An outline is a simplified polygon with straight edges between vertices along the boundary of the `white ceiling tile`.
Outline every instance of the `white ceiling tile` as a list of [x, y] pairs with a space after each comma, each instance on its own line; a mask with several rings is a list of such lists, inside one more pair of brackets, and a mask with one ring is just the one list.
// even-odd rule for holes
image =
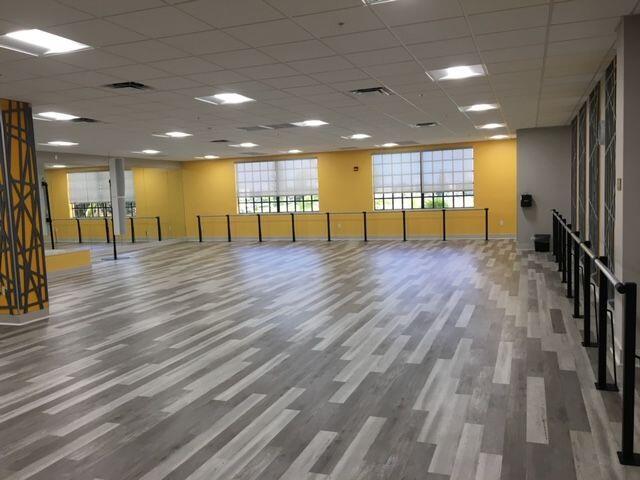
[[314, 78], [321, 82], [333, 84], [339, 82], [351, 81], [356, 80], [369, 79], [369, 77], [366, 73], [359, 69], [352, 68], [350, 69], [320, 73], [315, 73]]
[[540, 44], [544, 44], [546, 40], [546, 35], [547, 31], [546, 27], [537, 27], [529, 29], [521, 29], [505, 32], [494, 33], [481, 35], [476, 36], [476, 42], [480, 50], [490, 50], [503, 48], [507, 45], [510, 47], [515, 47]]
[[103, 50], [133, 60], [140, 62], [151, 62], [182, 57], [186, 56], [182, 51], [155, 40], [146, 40], [142, 41], [105, 47]]
[[407, 44], [415, 44], [435, 41], [469, 36], [470, 34], [467, 24], [464, 18], [456, 18], [396, 27], [393, 29], [403, 42]]
[[268, 80], [264, 80], [264, 84], [265, 83], [275, 88], [291, 88], [301, 86], [313, 85], [319, 83], [310, 76], [300, 75], [295, 76]]
[[334, 54], [332, 50], [317, 40], [305, 40], [307, 41], [296, 42], [278, 45], [268, 46], [261, 48], [262, 51], [280, 61], [285, 62], [307, 59], [317, 58], [330, 56]]
[[589, 52], [601, 58], [604, 53], [612, 48], [615, 44], [617, 37], [615, 34], [611, 34], [611, 35], [586, 39], [571, 40], [559, 42], [550, 42], [547, 48], [547, 56], [568, 55], [578, 53], [587, 53]]
[[245, 49], [208, 55], [203, 57], [206, 59], [225, 68], [230, 69], [263, 65], [274, 63], [273, 59], [269, 56], [255, 49]]
[[186, 2], [178, 6], [181, 10], [218, 28], [224, 28], [234, 26], [268, 21], [283, 18], [283, 15], [262, 0], [217, 0], [213, 2], [210, 0], [195, 0], [197, 1]]
[[374, 30], [370, 31], [337, 36], [333, 37], [325, 38], [324, 42], [335, 51], [342, 54], [364, 51], [368, 51], [395, 47], [400, 45], [400, 42], [394, 37], [390, 31], [386, 29]]
[[478, 35], [487, 33], [498, 32], [544, 26], [548, 23], [549, 11], [549, 6], [542, 5], [533, 7], [506, 10], [502, 11], [475, 15], [470, 15], [469, 20], [474, 34]]
[[471, 37], [463, 37], [454, 39], [419, 44], [415, 44], [408, 47], [411, 52], [419, 59], [442, 57], [450, 55], [457, 55], [476, 52], [476, 46]]
[[176, 75], [185, 75], [223, 70], [223, 68], [198, 57], [184, 57], [175, 59], [167, 60], [151, 63], [150, 66], [157, 68]]
[[224, 83], [229, 83], [240, 82], [248, 79], [246, 77], [241, 75], [233, 71], [229, 70], [225, 70], [223, 71], [219, 71], [204, 73], [189, 75], [187, 76], [188, 78], [205, 84], [214, 85]]
[[135, 2], [128, 0], [58, 0], [59, 3], [76, 8], [78, 10], [86, 12], [96, 16], [105, 16], [118, 14], [151, 8], [165, 6], [165, 3], [161, 0], [135, 0]]
[[477, 53], [467, 53], [469, 54], [455, 55], [425, 59], [420, 60], [422, 64], [427, 71], [447, 68], [460, 65], [472, 65], [481, 64], [482, 60]]
[[571, 55], [546, 57], [545, 66], [545, 77], [554, 77], [587, 73], [595, 73], [602, 61], [602, 55], [584, 54], [575, 54]]
[[287, 93], [298, 96], [307, 97], [311, 95], [315, 95], [335, 93], [336, 92], [332, 88], [325, 85], [313, 85], [309, 86], [296, 87], [285, 89]]
[[387, 25], [394, 26], [442, 19], [462, 16], [463, 14], [458, 2], [447, 0], [432, 0], [428, 1], [420, 0], [407, 0], [400, 2], [382, 3], [371, 8], [378, 14]]
[[363, 5], [360, 6], [297, 17], [294, 20], [318, 37], [324, 37], [349, 34], [363, 31], [381, 29], [384, 25], [371, 10]]
[[223, 32], [211, 30], [207, 31], [191, 34], [163, 38], [162, 42], [189, 53], [195, 55], [211, 54], [220, 52], [238, 50], [247, 48], [247, 45]]
[[294, 42], [311, 39], [311, 35], [290, 20], [286, 19], [230, 28], [225, 31], [237, 38], [241, 38], [243, 42], [255, 47]]
[[1, 70], [3, 74], [6, 67], [7, 70], [15, 70], [24, 72], [34, 76], [41, 76], [60, 75], [79, 71], [81, 69], [75, 66], [70, 65], [66, 63], [62, 63], [52, 58], [34, 57], [30, 57], [16, 62], [12, 62]]
[[11, 0], [0, 0], [0, 14], [2, 18], [20, 26], [22, 28], [42, 28], [67, 23], [75, 22], [90, 19], [90, 15], [75, 9], [60, 4], [52, 0], [31, 0], [27, 2], [18, 2]]
[[519, 60], [540, 58], [544, 57], [544, 45], [537, 45], [514, 48], [508, 48], [492, 50], [483, 52], [483, 57], [487, 63], [495, 63]]
[[193, 80], [182, 77], [169, 77], [167, 78], [153, 79], [146, 82], [150, 86], [159, 90], [172, 90], [188, 88], [199, 86], [202, 84]]
[[521, 71], [534, 70], [542, 68], [543, 62], [543, 57], [531, 59], [510, 61], [495, 63], [490, 63], [486, 65], [487, 69], [490, 74], [495, 74], [512, 72]]
[[100, 72], [117, 77], [124, 81], [141, 81], [153, 78], [167, 77], [168, 75], [164, 72], [146, 65], [136, 64], [137, 65], [132, 65], [110, 68], [102, 70]]
[[549, 41], [552, 42], [585, 38], [589, 38], [595, 36], [603, 36], [615, 33], [620, 20], [617, 16], [600, 20], [587, 21], [555, 25], [551, 25], [549, 33]]
[[539, 5], [548, 5], [551, 0], [484, 0], [480, 1], [476, 0], [461, 0], [462, 6], [467, 14], [476, 14], [509, 9], [516, 9], [524, 7], [529, 7]]
[[279, 10], [290, 16], [296, 16], [323, 12], [332, 10], [336, 10], [350, 7], [361, 6], [363, 1], [359, 0], [324, 0], [320, 1], [314, 0], [269, 0], [269, 3]]
[[349, 60], [356, 65], [362, 67], [366, 66], [388, 64], [408, 61], [412, 60], [412, 58], [405, 48], [399, 47], [395, 48], [385, 49], [346, 55]]
[[335, 70], [341, 70], [353, 67], [350, 63], [342, 57], [336, 56], [328, 57], [310, 60], [305, 60], [293, 62], [290, 62], [289, 65], [301, 73], [310, 74], [310, 73], [325, 72]]
[[572, 0], [560, 3], [554, 6], [551, 24], [568, 23], [579, 21], [600, 19], [630, 14], [636, 4], [636, 0]]
[[161, 37], [191, 33], [210, 29], [211, 27], [205, 23], [200, 21], [193, 17], [184, 13], [173, 7], [165, 7], [127, 13], [110, 17], [109, 20], [130, 29], [150, 37]]
[[134, 63], [130, 60], [101, 50], [94, 49], [96, 50], [88, 50], [71, 53], [59, 56], [60, 61], [66, 63], [90, 70], [126, 65]]
[[63, 36], [94, 47], [101, 47], [109, 45], [136, 41], [145, 39], [142, 35], [125, 28], [103, 20], [97, 19], [85, 21], [75, 22], [70, 24], [53, 27], [48, 30], [55, 34]]
[[298, 72], [292, 68], [285, 64], [273, 64], [269, 65], [263, 65], [238, 69], [235, 71], [249, 78], [258, 80], [265, 79], [291, 76], [296, 75]]
[[83, 71], [57, 76], [58, 79], [66, 81], [85, 87], [98, 87], [119, 81], [119, 78], [94, 71]]

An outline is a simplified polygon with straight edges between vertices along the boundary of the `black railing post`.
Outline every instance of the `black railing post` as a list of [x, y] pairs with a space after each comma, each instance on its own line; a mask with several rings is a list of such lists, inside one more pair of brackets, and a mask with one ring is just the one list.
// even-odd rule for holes
[[[584, 310], [583, 319], [583, 341], [582, 345], [586, 347], [594, 347], [597, 345], [591, 342], [591, 287], [590, 283], [591, 277], [591, 259], [585, 250], [583, 257], [583, 306]], [[591, 248], [591, 243], [588, 241], [583, 242], [587, 248]]]
[[331, 241], [331, 232], [330, 213], [328, 212], [326, 212], [326, 216], [327, 232], [327, 241]]
[[[607, 278], [603, 271], [599, 269], [598, 284], [599, 282], [598, 307], [598, 358], [597, 381], [595, 385], [598, 390], [618, 391], [617, 386], [613, 384], [608, 384], [606, 380], [607, 364], [607, 314], [609, 287], [609, 283]], [[607, 257], [600, 257], [600, 260], [605, 267], [609, 265]]]
[[363, 211], [363, 217], [364, 241], [366, 242], [368, 241], [367, 226], [367, 216], [366, 211]]
[[552, 245], [553, 249], [552, 249], [555, 261], [557, 262], [558, 260], [558, 252], [557, 243], [558, 231], [557, 233], [558, 226], [558, 222], [557, 218], [555, 214], [556, 213], [555, 208], [552, 212]]
[[294, 215], [295, 214], [291, 213], [291, 228], [292, 242], [296, 242], [295, 222], [295, 220]]
[[107, 243], [110, 243], [110, 235], [108, 219], [106, 216], [104, 219], [105, 226], [105, 230], [106, 238]]
[[[580, 256], [580, 243], [574, 240], [573, 245], [573, 278], [574, 282], [573, 287], [574, 309], [573, 314], [573, 318], [580, 318], [580, 292], [579, 270], [580, 262], [579, 263]], [[576, 231], [574, 234], [579, 238], [580, 233]]]
[[566, 237], [565, 250], [566, 254], [565, 259], [565, 266], [567, 285], [567, 289], [566, 298], [573, 298], [572, 289], [572, 258], [572, 242], [573, 240], [570, 234], [572, 228], [572, 224], [568, 224], [565, 233]]
[[51, 249], [55, 249], [55, 244], [53, 226], [53, 221], [51, 211], [48, 184], [44, 179], [41, 184], [45, 192], [46, 208], [46, 223], [48, 224], [49, 230], [50, 235]]
[[558, 271], [563, 272], [562, 277], [563, 284], [566, 280], [563, 269], [564, 263], [564, 220], [561, 216], [558, 222]]
[[81, 226], [80, 219], [76, 218], [76, 222], [78, 238], [78, 242], [79, 244], [83, 243], [82, 236]]
[[261, 218], [261, 214], [257, 214], [257, 218], [258, 234], [258, 238], [259, 242], [263, 242], [262, 235]]
[[112, 231], [113, 243], [113, 250], [114, 260], [116, 260], [118, 259], [117, 254], [117, 245], [116, 239], [115, 228], [113, 222], [113, 217], [111, 220]]
[[156, 216], [157, 233], [158, 241], [162, 241], [162, 234], [161, 225], [160, 216]]
[[197, 221], [198, 235], [198, 239], [200, 243], [203, 241], [202, 228], [201, 220], [201, 216], [199, 215], [197, 215]]
[[637, 304], [637, 287], [635, 283], [624, 283], [623, 354], [623, 376], [622, 409], [622, 434], [621, 449], [618, 453], [620, 463], [627, 465], [640, 465], [640, 455], [634, 453], [634, 432], [635, 420], [634, 416], [635, 400], [635, 371]]
[[402, 210], [402, 214], [403, 232], [403, 241], [407, 241], [407, 237], [406, 220], [406, 211], [404, 210]]
[[134, 217], [129, 217], [130, 222], [131, 238], [132, 243], [134, 243], [136, 242], [135, 233], [134, 221]]
[[445, 241], [446, 241], [446, 210], [444, 209], [442, 209], [442, 240]]
[[488, 241], [489, 239], [489, 208], [486, 208], [484, 209], [485, 213], [485, 241]]
[[227, 234], [227, 238], [228, 242], [231, 242], [231, 229], [230, 216], [228, 213], [226, 216]]

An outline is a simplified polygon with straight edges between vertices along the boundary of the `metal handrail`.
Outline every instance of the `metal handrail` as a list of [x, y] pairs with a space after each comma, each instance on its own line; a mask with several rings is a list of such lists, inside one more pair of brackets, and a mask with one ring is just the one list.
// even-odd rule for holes
[[[614, 384], [607, 383], [607, 322], [609, 295], [609, 285], [613, 286], [615, 292], [623, 296], [623, 331], [622, 366], [623, 371], [621, 451], [617, 452], [620, 464], [640, 466], [640, 454], [634, 453], [635, 419], [636, 343], [637, 307], [637, 285], [633, 282], [622, 282], [609, 267], [607, 257], [598, 257], [591, 248], [591, 242], [582, 240], [578, 232], [572, 231], [572, 227], [555, 208], [552, 212], [553, 228], [553, 254], [562, 274], [562, 282], [567, 284], [567, 298], [573, 298], [574, 318], [580, 318], [580, 251], [582, 251], [583, 275], [582, 275], [584, 303], [583, 327], [584, 347], [598, 347], [597, 381], [595, 385], [598, 390], [618, 391], [617, 378]], [[591, 343], [591, 327], [590, 318], [591, 295], [590, 286], [592, 261], [598, 272], [597, 321], [597, 343]], [[572, 275], [576, 279], [572, 293]], [[614, 372], [616, 367], [614, 359]]]
[[[109, 222], [113, 225], [113, 217], [83, 217], [81, 218], [55, 218], [47, 219], [51, 226], [54, 221], [71, 221], [76, 223], [78, 244], [82, 244], [83, 240], [81, 222], [99, 222], [104, 223], [106, 244], [112, 242], [109, 226]], [[135, 228], [133, 223], [137, 220], [154, 220], [156, 224], [157, 236], [158, 241], [162, 241], [162, 232], [160, 216], [126, 216], [125, 219], [128, 219], [130, 223], [131, 235], [131, 243], [136, 243]], [[52, 248], [55, 248], [55, 243], [53, 237], [53, 228], [51, 228], [52, 232]]]

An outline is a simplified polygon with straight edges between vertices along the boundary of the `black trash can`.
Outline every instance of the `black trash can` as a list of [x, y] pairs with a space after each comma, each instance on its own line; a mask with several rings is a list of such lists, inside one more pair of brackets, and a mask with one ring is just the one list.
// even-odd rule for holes
[[550, 252], [550, 244], [551, 234], [534, 234], [534, 246], [536, 252]]

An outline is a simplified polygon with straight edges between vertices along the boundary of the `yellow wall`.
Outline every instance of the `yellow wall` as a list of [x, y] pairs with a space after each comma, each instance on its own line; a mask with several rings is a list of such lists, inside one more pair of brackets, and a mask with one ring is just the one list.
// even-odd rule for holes
[[[153, 240], [157, 238], [157, 229], [155, 220], [142, 218], [160, 216], [163, 238], [182, 238], [185, 234], [182, 171], [178, 169], [141, 168], [133, 167], [134, 185], [138, 219], [135, 220], [135, 231], [137, 240], [149, 239]], [[77, 241], [77, 225], [71, 214], [68, 192], [67, 173], [74, 171], [86, 171], [91, 169], [49, 169], [44, 173], [48, 183], [55, 234], [59, 241]], [[81, 220], [83, 241], [106, 241], [104, 219]], [[130, 233], [127, 229], [126, 239], [130, 239]]]
[[89, 248], [84, 249], [76, 249], [65, 251], [59, 251], [49, 252], [45, 255], [47, 274], [51, 274], [59, 271], [79, 269], [91, 266], [91, 252]]
[[[514, 236], [516, 231], [516, 140], [460, 143], [456, 146], [472, 146], [475, 151], [475, 207], [489, 208], [489, 227], [491, 236]], [[318, 159], [320, 211], [325, 212], [360, 212], [373, 210], [372, 162], [371, 156], [376, 150], [362, 150], [307, 154]], [[185, 221], [187, 237], [197, 237], [196, 215], [219, 215], [237, 212], [234, 164], [238, 161], [255, 161], [256, 159], [225, 159], [221, 160], [184, 162], [183, 168]], [[483, 212], [449, 211], [447, 215], [447, 234], [452, 235], [481, 235], [484, 230]], [[415, 211], [407, 213], [408, 234], [416, 236], [440, 236], [442, 231], [442, 215], [440, 211]], [[399, 237], [402, 233], [401, 213], [373, 213], [368, 215], [368, 232], [370, 237]], [[362, 235], [362, 214], [354, 215], [332, 215], [332, 236], [356, 237]], [[296, 232], [298, 236], [322, 237], [326, 234], [325, 217], [317, 215], [301, 215], [296, 217]], [[288, 237], [290, 233], [290, 219], [280, 216], [263, 214], [263, 237]], [[254, 237], [258, 234], [255, 216], [232, 218], [232, 236], [237, 237]], [[226, 237], [225, 218], [203, 219], [203, 236], [208, 237]], [[453, 145], [425, 146], [400, 149], [384, 149], [385, 153], [396, 151], [413, 151], [422, 148], [439, 148]], [[266, 158], [295, 158], [295, 156], [264, 157]]]

